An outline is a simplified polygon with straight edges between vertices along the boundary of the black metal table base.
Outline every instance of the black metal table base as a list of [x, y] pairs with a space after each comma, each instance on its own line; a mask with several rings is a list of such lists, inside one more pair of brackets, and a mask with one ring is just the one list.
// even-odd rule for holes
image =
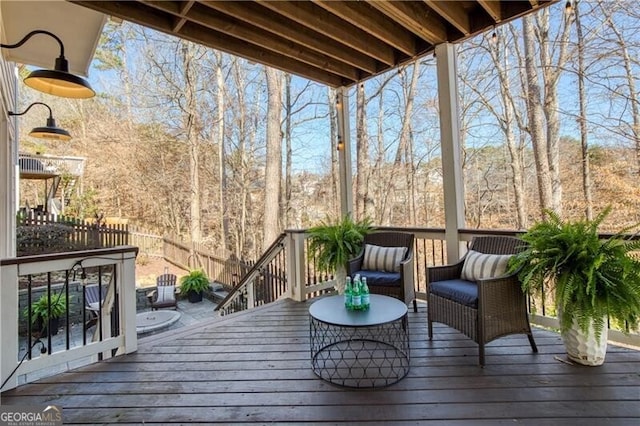
[[310, 316], [310, 335], [312, 367], [315, 374], [328, 382], [346, 387], [359, 388], [368, 387], [373, 388], [387, 386], [397, 382], [408, 374], [410, 357], [407, 315], [387, 324], [359, 327], [328, 324]]

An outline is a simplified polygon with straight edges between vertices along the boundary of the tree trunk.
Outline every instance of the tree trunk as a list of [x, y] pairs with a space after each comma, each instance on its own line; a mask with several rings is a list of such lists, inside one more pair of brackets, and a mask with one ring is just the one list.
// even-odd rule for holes
[[584, 43], [584, 38], [580, 20], [579, 1], [574, 1], [574, 11], [576, 23], [578, 51], [578, 83], [579, 105], [580, 115], [579, 119], [581, 139], [582, 184], [585, 201], [585, 213], [587, 220], [593, 220], [593, 214], [592, 187], [590, 168], [590, 161], [588, 148], [587, 115], [585, 88]]
[[401, 138], [401, 143], [404, 147], [405, 166], [404, 166], [406, 186], [408, 214], [409, 224], [416, 225], [416, 210], [414, 194], [414, 182], [415, 172], [413, 154], [413, 136], [412, 127], [413, 109], [415, 94], [419, 75], [420, 61], [415, 61], [413, 66], [411, 82], [406, 93], [406, 103]]
[[263, 226], [263, 249], [269, 246], [276, 238], [280, 231], [279, 221], [280, 213], [280, 202], [282, 167], [282, 138], [281, 125], [282, 103], [282, 75], [280, 71], [267, 67], [266, 73], [268, 100], [266, 139], [265, 189], [265, 202]]
[[286, 158], [285, 167], [285, 182], [284, 199], [282, 200], [283, 212], [284, 216], [281, 222], [287, 227], [291, 226], [294, 220], [291, 216], [292, 180], [292, 120], [293, 108], [291, 96], [291, 74], [287, 73], [285, 76], [285, 128], [284, 137]]
[[[507, 71], [509, 68], [507, 44], [503, 42], [501, 37], [490, 48], [490, 53], [499, 78], [501, 100], [503, 107], [503, 117], [499, 119], [505, 138], [510, 160], [509, 163], [512, 179], [512, 185], [514, 193], [516, 216], [516, 223], [517, 229], [527, 229], [527, 216], [525, 202], [525, 197], [523, 147], [516, 142], [515, 130], [514, 127], [519, 119], [518, 112], [515, 106], [511, 89], [510, 81]], [[501, 59], [501, 50], [503, 54]]]
[[217, 114], [217, 133], [216, 135], [218, 148], [219, 186], [219, 199], [218, 212], [220, 224], [220, 237], [219, 246], [225, 252], [227, 248], [227, 240], [229, 232], [229, 220], [226, 207], [226, 201], [225, 194], [227, 190], [224, 138], [225, 138], [225, 121], [224, 117], [225, 91], [224, 79], [222, 71], [222, 54], [216, 51], [216, 57], [217, 61], [215, 69], [217, 86], [216, 96]]
[[367, 118], [366, 113], [364, 84], [358, 84], [357, 88], [356, 105], [356, 167], [357, 171], [356, 176], [356, 217], [367, 217], [367, 206], [369, 197], [368, 192], [368, 178], [370, 169], [368, 147], [368, 137], [366, 125]]
[[[547, 147], [552, 189], [552, 203], [551, 208], [558, 214], [562, 215], [562, 186], [560, 174], [560, 156], [559, 151], [560, 129], [559, 106], [557, 89], [559, 78], [567, 60], [569, 38], [572, 19], [572, 14], [565, 14], [562, 29], [558, 39], [550, 41], [549, 34], [550, 30], [549, 17], [550, 11], [546, 9], [537, 15], [537, 32], [540, 36], [540, 64], [544, 77], [545, 87], [543, 107], [547, 124]], [[556, 54], [555, 65], [553, 59], [553, 54]]]
[[338, 162], [338, 157], [336, 148], [337, 144], [337, 118], [336, 97], [336, 93], [335, 89], [329, 88], [328, 93], [329, 116], [330, 122], [330, 139], [331, 143], [330, 150], [330, 205], [329, 212], [339, 212], [339, 198], [340, 188]]
[[183, 113], [183, 123], [189, 149], [189, 168], [190, 172], [189, 177], [190, 199], [190, 236], [192, 242], [199, 242], [202, 240], [201, 235], [201, 221], [199, 169], [199, 138], [197, 124], [197, 92], [195, 71], [193, 65], [193, 56], [192, 47], [189, 42], [181, 42], [182, 60], [185, 83], [185, 89], [186, 109]]
[[541, 89], [539, 83], [539, 77], [535, 60], [535, 43], [536, 39], [530, 15], [523, 19], [523, 36], [524, 44], [526, 87], [525, 87], [528, 121], [528, 129], [531, 137], [537, 174], [538, 189], [541, 209], [552, 208], [553, 204], [552, 188], [552, 184], [549, 167], [549, 161], [543, 120], [544, 116], [542, 101]]

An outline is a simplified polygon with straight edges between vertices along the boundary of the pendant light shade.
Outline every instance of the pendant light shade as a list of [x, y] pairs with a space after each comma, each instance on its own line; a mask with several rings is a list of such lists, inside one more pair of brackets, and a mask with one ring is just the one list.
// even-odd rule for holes
[[10, 45], [0, 44], [0, 47], [9, 49], [18, 48], [33, 36], [37, 34], [45, 34], [54, 38], [60, 44], [60, 55], [55, 61], [55, 66], [53, 70], [36, 70], [32, 72], [24, 79], [24, 83], [28, 86], [36, 90], [55, 96], [71, 98], [90, 98], [95, 96], [95, 92], [86, 80], [69, 72], [68, 62], [64, 55], [64, 46], [61, 40], [57, 36], [50, 32], [42, 30], [34, 30], [28, 34], [16, 44]]
[[71, 139], [71, 136], [69, 132], [61, 128], [57, 127], [55, 120], [52, 115], [52, 109], [47, 105], [40, 102], [34, 102], [24, 111], [21, 113], [8, 112], [9, 116], [20, 116], [25, 114], [35, 105], [44, 105], [49, 111], [49, 116], [45, 126], [33, 128], [29, 135], [36, 138], [60, 140], [67, 141]]
[[71, 136], [69, 132], [61, 128], [57, 127], [54, 118], [48, 118], [46, 126], [33, 128], [29, 135], [36, 138], [50, 139], [61, 140], [66, 141], [71, 139]]

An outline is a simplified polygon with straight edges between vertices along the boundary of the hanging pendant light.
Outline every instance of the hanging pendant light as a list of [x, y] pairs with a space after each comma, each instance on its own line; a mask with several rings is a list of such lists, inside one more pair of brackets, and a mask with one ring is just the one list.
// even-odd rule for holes
[[28, 106], [26, 110], [20, 113], [8, 112], [8, 116], [21, 116], [25, 114], [35, 105], [44, 105], [49, 111], [49, 116], [45, 126], [33, 128], [29, 135], [36, 138], [61, 140], [66, 141], [71, 140], [71, 136], [69, 132], [61, 128], [57, 127], [55, 120], [53, 117], [51, 108], [47, 104], [40, 102], [34, 102]]
[[55, 65], [53, 70], [36, 70], [32, 72], [24, 79], [24, 83], [28, 86], [45, 93], [57, 96], [71, 98], [90, 98], [95, 96], [95, 92], [86, 80], [69, 72], [69, 67], [68, 62], [64, 55], [64, 46], [59, 37], [49, 31], [41, 30], [34, 30], [29, 33], [21, 40], [15, 44], [0, 44], [0, 47], [10, 49], [18, 48], [33, 36], [37, 34], [45, 34], [54, 38], [60, 44], [60, 55], [55, 61]]

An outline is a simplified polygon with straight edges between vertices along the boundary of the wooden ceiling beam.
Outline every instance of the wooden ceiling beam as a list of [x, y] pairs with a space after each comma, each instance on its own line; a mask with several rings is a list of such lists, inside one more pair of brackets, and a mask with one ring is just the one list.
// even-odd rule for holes
[[[360, 72], [353, 66], [334, 60], [326, 55], [306, 49], [305, 47], [259, 28], [221, 14], [214, 10], [199, 4], [191, 8], [186, 18], [190, 21], [215, 31], [219, 31], [229, 36], [245, 41], [288, 57], [345, 77], [350, 80], [355, 81], [361, 78]], [[172, 14], [177, 13], [173, 3], [165, 1], [146, 1], [145, 3], [157, 9]]]
[[444, 1], [424, 0], [427, 5], [466, 36], [471, 34], [472, 30], [469, 17], [461, 3], [449, 1]]
[[419, 48], [414, 35], [370, 6], [365, 2], [345, 2], [329, 0], [313, 0], [314, 3], [344, 20], [388, 44], [405, 54], [409, 56], [413, 56], [417, 53]]
[[312, 3], [305, 1], [283, 1], [255, 0], [261, 5], [287, 18], [301, 26], [322, 34], [342, 44], [367, 55], [389, 66], [395, 65], [397, 61], [393, 49], [389, 46], [371, 35], [348, 23]]
[[298, 1], [252, 0], [239, 1], [171, 0], [118, 0], [112, 1], [66, 0], [73, 3], [198, 43], [269, 66], [336, 87], [349, 85], [420, 57], [441, 42], [458, 43], [476, 34], [554, 3], [561, 0], [475, 0], [457, 1], [435, 0], [386, 0], [337, 1], [327, 0]]
[[330, 72], [272, 52], [267, 50], [259, 50], [247, 43], [239, 41], [224, 34], [206, 29], [194, 23], [188, 22], [183, 28], [179, 36], [190, 40], [195, 41], [225, 52], [243, 57], [247, 59], [291, 73], [299, 75], [315, 81], [321, 82], [334, 87], [349, 85], [355, 82]]
[[439, 16], [425, 5], [422, 3], [410, 1], [388, 1], [366, 0], [369, 4], [394, 20], [402, 26], [410, 30], [418, 36], [424, 39], [433, 45], [441, 43], [448, 39], [447, 28]]
[[292, 41], [296, 41], [302, 45], [317, 52], [321, 52], [335, 59], [353, 66], [368, 74], [376, 74], [381, 68], [375, 60], [349, 47], [342, 46], [326, 36], [310, 31], [301, 32], [292, 26], [290, 21], [279, 15], [252, 2], [216, 1], [204, 1], [203, 4], [210, 8], [214, 9], [234, 18], [248, 22], [255, 26]]
[[491, 16], [494, 22], [498, 23], [502, 21], [503, 17], [501, 9], [501, 2], [496, 0], [478, 0], [478, 2], [483, 9]]
[[186, 22], [187, 20], [185, 17], [191, 8], [195, 3], [195, 0], [188, 0], [190, 1], [180, 2], [180, 17], [177, 19], [173, 29], [174, 32], [179, 32], [182, 27]]
[[223, 33], [202, 26], [189, 21], [185, 23], [178, 34], [172, 32], [174, 25], [172, 16], [138, 2], [130, 1], [113, 1], [73, 0], [73, 2], [103, 13], [124, 19], [165, 33], [172, 34], [185, 39], [260, 63], [289, 72], [335, 87], [350, 85], [353, 81], [335, 74], [269, 51], [258, 49], [246, 42], [235, 39]]

